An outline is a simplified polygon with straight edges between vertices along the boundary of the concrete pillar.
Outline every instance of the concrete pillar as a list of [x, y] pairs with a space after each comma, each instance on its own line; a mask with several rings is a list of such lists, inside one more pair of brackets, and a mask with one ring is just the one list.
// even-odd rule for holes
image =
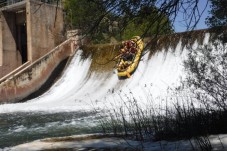
[[30, 0], [26, 0], [26, 20], [27, 36], [27, 60], [32, 62], [33, 61], [32, 54], [32, 33], [31, 29], [32, 31], [31, 22], [31, 13]]
[[[3, 21], [2, 20], [2, 16], [0, 16], [0, 66], [4, 65], [3, 64], [3, 36], [2, 31], [3, 33], [2, 28], [3, 30], [2, 25]], [[0, 15], [1, 15], [1, 14], [0, 13]]]
[[76, 48], [77, 50], [81, 45], [81, 37], [80, 32], [77, 28], [76, 30], [73, 30], [67, 31], [67, 39], [71, 39], [72, 43], [71, 41], [71, 46], [72, 52], [74, 52]]

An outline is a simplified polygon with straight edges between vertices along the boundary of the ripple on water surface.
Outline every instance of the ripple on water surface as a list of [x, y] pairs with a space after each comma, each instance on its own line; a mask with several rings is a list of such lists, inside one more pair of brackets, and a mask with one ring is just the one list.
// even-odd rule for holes
[[96, 120], [93, 112], [66, 112], [62, 113], [20, 113], [0, 114], [0, 148], [8, 147], [27, 142], [48, 137], [65, 136], [77, 134], [84, 134], [89, 133], [98, 132], [98, 129], [94, 128], [96, 124], [95, 123]]

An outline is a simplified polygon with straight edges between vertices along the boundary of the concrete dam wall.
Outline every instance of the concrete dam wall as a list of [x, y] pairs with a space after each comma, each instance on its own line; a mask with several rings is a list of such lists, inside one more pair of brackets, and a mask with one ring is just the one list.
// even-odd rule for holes
[[47, 80], [50, 76], [53, 71], [58, 65], [60, 62], [72, 55], [73, 51], [71, 46], [72, 42], [71, 38], [61, 44], [45, 55], [31, 64], [29, 65], [25, 64], [24, 67], [20, 67], [5, 77], [3, 77], [0, 81], [0, 103], [11, 103], [19, 101], [23, 99], [39, 89]]

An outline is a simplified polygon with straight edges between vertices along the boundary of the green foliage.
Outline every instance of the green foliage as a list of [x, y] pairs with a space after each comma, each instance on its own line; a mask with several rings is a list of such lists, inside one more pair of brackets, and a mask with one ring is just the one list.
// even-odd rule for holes
[[165, 34], [172, 33], [173, 31], [172, 27], [168, 18], [165, 14], [159, 12], [156, 8], [152, 7], [151, 8], [145, 7], [144, 7], [136, 14], [133, 20], [129, 23], [127, 25], [124, 31], [123, 30], [122, 38], [124, 39], [128, 39], [133, 36], [136, 35], [150, 36], [158, 34]]
[[93, 0], [65, 0], [65, 9], [67, 13], [66, 18], [66, 22], [68, 27], [76, 29], [81, 29], [83, 33], [87, 35], [91, 38], [94, 43], [102, 43], [109, 42], [111, 38], [118, 39], [116, 40], [128, 39], [135, 35], [144, 36], [149, 36], [157, 33], [158, 34], [168, 33], [172, 32], [172, 28], [169, 20], [167, 15], [165, 15], [159, 11], [154, 6], [154, 2], [157, 0], [150, 0], [149, 2], [141, 0], [127, 0], [123, 1], [117, 0], [108, 0], [104, 1], [100, 0], [95, 1]]
[[207, 17], [206, 22], [208, 26], [213, 27], [218, 26], [222, 26], [227, 25], [227, 1], [225, 0], [211, 0], [211, 11], [209, 12], [211, 15], [212, 16]]
[[67, 13], [66, 18], [66, 23], [70, 29], [78, 29], [82, 30], [82, 33], [88, 35], [92, 38], [93, 42], [102, 42], [104, 41], [101, 41], [105, 39], [103, 35], [108, 28], [108, 21], [105, 16], [106, 15], [106, 11], [104, 7], [98, 3], [100, 1], [93, 2], [89, 0], [66, 0], [65, 3], [64, 7]]
[[103, 7], [102, 9], [102, 6], [98, 5], [95, 3], [91, 2], [88, 0], [82, 0], [84, 1], [78, 0], [66, 0], [65, 2], [65, 6], [64, 6], [67, 13], [67, 17], [66, 20], [68, 24], [75, 28], [86, 29], [90, 29], [88, 28], [95, 24], [95, 22], [94, 21], [98, 19], [98, 17], [102, 15], [105, 11]]

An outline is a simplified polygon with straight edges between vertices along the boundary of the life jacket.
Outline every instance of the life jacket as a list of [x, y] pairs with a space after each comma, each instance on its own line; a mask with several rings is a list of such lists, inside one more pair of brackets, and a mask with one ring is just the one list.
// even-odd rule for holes
[[131, 47], [130, 50], [131, 53], [135, 54], [137, 51], [138, 50], [134, 47]]
[[133, 41], [129, 40], [125, 42], [124, 45], [127, 49], [128, 49], [134, 46], [135, 44]]

